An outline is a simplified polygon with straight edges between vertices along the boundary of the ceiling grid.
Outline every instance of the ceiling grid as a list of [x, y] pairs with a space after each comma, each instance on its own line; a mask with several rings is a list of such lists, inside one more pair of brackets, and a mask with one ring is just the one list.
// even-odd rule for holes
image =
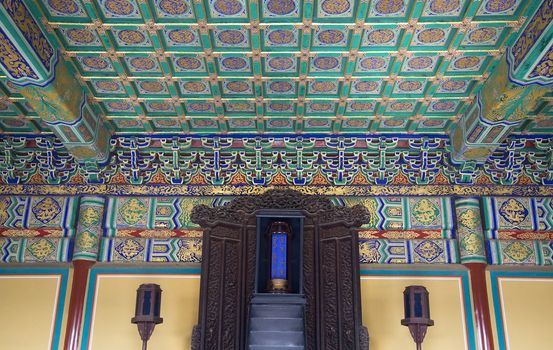
[[[74, 67], [78, 79], [100, 107], [107, 121], [117, 133], [246, 133], [250, 134], [295, 133], [347, 134], [372, 133], [447, 134], [453, 124], [470, 104], [526, 17], [528, 2], [520, 0], [429, 0], [425, 1], [391, 0], [356, 1], [352, 0], [248, 0], [39, 0], [34, 12], [41, 12], [65, 59]], [[45, 132], [36, 115], [18, 94], [15, 86], [1, 77], [0, 126], [4, 132]], [[524, 123], [518, 132], [545, 133], [553, 129], [553, 111], [551, 97], [546, 97], [535, 112], [535, 118]]]

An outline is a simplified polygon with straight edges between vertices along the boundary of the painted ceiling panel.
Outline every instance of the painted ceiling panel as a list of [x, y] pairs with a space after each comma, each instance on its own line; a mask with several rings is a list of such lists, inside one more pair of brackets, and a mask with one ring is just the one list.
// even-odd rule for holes
[[[265, 0], [38, 0], [39, 5], [33, 12], [45, 15], [47, 25], [67, 61], [75, 70], [78, 78], [116, 132], [269, 133], [446, 133], [472, 101], [527, 15], [529, 1], [517, 0], [425, 0]], [[9, 133], [40, 133], [49, 131], [17, 92], [17, 87], [0, 76], [0, 130]], [[547, 95], [532, 116], [516, 131], [524, 133], [545, 133], [553, 131], [553, 97]]]

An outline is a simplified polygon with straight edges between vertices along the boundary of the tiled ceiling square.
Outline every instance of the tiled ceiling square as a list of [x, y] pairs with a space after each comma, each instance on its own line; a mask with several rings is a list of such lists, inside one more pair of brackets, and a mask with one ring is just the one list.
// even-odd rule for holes
[[182, 128], [181, 124], [178, 119], [172, 118], [155, 118], [151, 120], [151, 122], [156, 130], [156, 131], [167, 132], [169, 131], [174, 132], [181, 132]]
[[466, 11], [468, 6], [469, 6], [470, 0], [455, 0], [451, 1], [437, 0], [431, 0], [425, 2], [423, 10], [421, 14], [421, 21], [454, 21], [460, 19]]
[[348, 118], [344, 120], [343, 120], [341, 124], [342, 129], [346, 129], [363, 131], [369, 130], [368, 129], [370, 125], [370, 120], [367, 118]]
[[121, 82], [116, 80], [108, 79], [95, 79], [90, 81], [89, 80], [89, 84], [93, 90], [97, 95], [109, 95], [113, 94], [126, 96], [127, 92], [125, 88]]
[[60, 19], [78, 22], [88, 21], [89, 17], [81, 0], [62, 1], [41, 0], [39, 2], [46, 11], [45, 11], [49, 19], [54, 20], [60, 20]]
[[200, 131], [204, 129], [206, 129], [212, 132], [214, 131], [212, 130], [216, 130], [219, 128], [219, 124], [216, 119], [198, 118], [195, 117], [190, 120], [190, 126], [192, 130], [196, 130]]
[[472, 79], [468, 78], [449, 78], [443, 80], [439, 82], [437, 89], [435, 91], [436, 96], [452, 94], [450, 95], [467, 95], [471, 90], [475, 83]]
[[84, 54], [78, 55], [75, 58], [81, 74], [86, 75], [97, 74], [108, 75], [112, 76], [116, 73], [111, 59], [103, 57], [97, 54]]
[[219, 26], [214, 29], [210, 30], [210, 36], [214, 47], [216, 51], [243, 51], [245, 49], [250, 47], [250, 31], [248, 30], [234, 27], [224, 26]]
[[365, 117], [374, 115], [377, 106], [377, 102], [373, 100], [357, 100], [353, 101], [347, 101], [344, 115], [349, 116], [365, 116]]
[[348, 51], [347, 48], [350, 43], [351, 33], [352, 31], [345, 26], [324, 26], [322, 25], [317, 27], [312, 35], [312, 44], [311, 49], [314, 51], [326, 51], [330, 50], [343, 51]]
[[437, 100], [431, 101], [428, 105], [426, 109], [426, 114], [455, 115], [459, 109], [461, 103], [457, 98], [456, 100]]
[[135, 75], [139, 76], [143, 75], [147, 76], [151, 75], [152, 76], [156, 75], [157, 76], [161, 75], [161, 71], [160, 64], [157, 58], [150, 57], [149, 55], [143, 54], [129, 54], [124, 57], [124, 61], [126, 66], [127, 72], [131, 75]]
[[362, 56], [357, 59], [354, 72], [354, 75], [364, 76], [377, 75], [381, 75], [386, 74], [390, 71], [392, 64], [394, 60], [389, 54], [379, 54], [375, 53], [373, 54], [367, 54]]
[[264, 50], [269, 51], [282, 51], [299, 50], [299, 47], [301, 39], [301, 30], [292, 26], [271, 25], [264, 27], [261, 31], [262, 45]]
[[303, 1], [297, 0], [265, 0], [260, 2], [261, 8], [261, 14], [262, 20], [269, 22], [300, 22], [302, 15]]
[[416, 30], [411, 41], [410, 48], [412, 50], [428, 50], [426, 51], [445, 50], [449, 46], [456, 32], [450, 25], [428, 25]]
[[210, 102], [206, 100], [199, 100], [197, 101], [191, 101], [185, 102], [185, 108], [187, 115], [191, 115], [193, 116], [200, 115], [198, 116], [205, 115], [216, 115], [216, 109], [214, 103]]
[[351, 22], [355, 15], [357, 8], [357, 1], [353, 0], [315, 0], [315, 8], [314, 21], [327, 22]]
[[292, 131], [296, 123], [289, 119], [273, 118], [265, 121], [267, 129], [271, 130], [271, 129], [278, 132], [288, 132]]
[[162, 95], [169, 96], [170, 94], [169, 89], [166, 83], [162, 81], [154, 80], [148, 80], [142, 79], [134, 82], [134, 85], [139, 95], [143, 97], [146, 96], [158, 96]]
[[97, 9], [99, 9], [101, 18], [106, 22], [111, 23], [118, 23], [141, 22], [143, 21], [142, 14], [136, 0], [94, 0]]
[[486, 53], [477, 53], [471, 54], [467, 53], [467, 54], [453, 58], [450, 62], [447, 69], [446, 74], [451, 75], [461, 75], [472, 74], [477, 75], [482, 74], [488, 63], [491, 59]]
[[294, 116], [296, 112], [296, 104], [286, 101], [274, 100], [269, 102], [265, 102], [264, 107], [264, 111], [265, 115], [269, 115], [276, 116], [281, 115]]
[[183, 97], [209, 97], [212, 95], [210, 82], [199, 79], [179, 79], [179, 86], [180, 92]]
[[375, 0], [371, 1], [367, 18], [367, 22], [390, 21], [405, 21], [410, 13], [413, 2], [406, 0]]
[[332, 116], [336, 114], [337, 106], [337, 102], [327, 101], [307, 101], [305, 104], [305, 115], [318, 116]]
[[251, 118], [232, 118], [228, 120], [229, 127], [236, 130], [241, 131], [245, 131], [245, 130], [249, 131], [253, 130], [257, 127], [255, 119]]
[[185, 77], [194, 76], [207, 76], [207, 68], [205, 58], [200, 55], [190, 54], [175, 54], [170, 57], [171, 62], [173, 71], [176, 76], [181, 76]]
[[319, 78], [308, 81], [307, 86], [307, 95], [311, 96], [326, 97], [337, 97], [341, 91], [342, 83], [335, 79], [325, 79]]
[[351, 96], [360, 97], [367, 95], [380, 95], [383, 88], [385, 84], [382, 79], [376, 78], [356, 78], [351, 81], [350, 90], [349, 92]]
[[99, 48], [103, 48], [103, 44], [97, 32], [93, 30], [75, 26], [58, 28], [58, 32], [64, 46], [68, 50], [95, 50]]
[[499, 44], [501, 44], [505, 39], [510, 31], [510, 29], [496, 24], [482, 24], [474, 28], [473, 28], [466, 32], [461, 43], [460, 48], [469, 50], [472, 49], [497, 49]]
[[332, 120], [327, 118], [328, 119], [318, 118], [305, 118], [304, 121], [304, 126], [310, 130], [312, 130], [318, 132], [327, 131], [331, 131], [329, 130], [332, 126]]
[[247, 0], [204, 0], [205, 5], [207, 10], [208, 18], [209, 22], [217, 22], [221, 23], [228, 22], [248, 22], [248, 4]]
[[248, 75], [252, 73], [252, 63], [250, 58], [245, 55], [233, 54], [224, 54], [216, 59], [217, 63], [217, 70], [220, 75]]
[[525, 0], [484, 0], [480, 2], [480, 6], [476, 14], [475, 19], [487, 19], [488, 16], [491, 20], [506, 19], [512, 19], [514, 15], [521, 11], [523, 6], [526, 2]]
[[202, 51], [203, 49], [201, 44], [200, 35], [197, 29], [187, 26], [179, 26], [179, 28], [164, 29], [159, 32], [162, 39], [165, 50], [170, 51]]
[[375, 25], [368, 28], [364, 29], [361, 40], [361, 44], [360, 51], [379, 51], [390, 50], [396, 48], [398, 48], [401, 42], [404, 30], [402, 30], [399, 26], [393, 25]]
[[427, 83], [426, 79], [414, 78], [403, 78], [405, 79], [400, 79], [395, 82], [392, 92], [393, 96], [414, 97], [423, 97], [425, 93], [426, 89]]
[[117, 48], [124, 50], [135, 50], [144, 51], [144, 49], [152, 49], [152, 43], [151, 39], [149, 35], [146, 31], [139, 29], [131, 27], [124, 27], [126, 28], [112, 29], [110, 32], [112, 40], [114, 41]]
[[296, 96], [297, 94], [298, 85], [297, 81], [289, 80], [276, 79], [272, 79], [264, 82], [264, 93], [268, 96], [273, 97]]
[[401, 70], [400, 75], [418, 75], [427, 76], [434, 75], [442, 59], [441, 56], [433, 54], [416, 54], [406, 58], [403, 62]]
[[226, 113], [237, 115], [255, 115], [256, 109], [255, 103], [247, 101], [241, 100], [234, 100], [232, 101], [228, 101], [224, 103], [224, 109]]
[[252, 96], [253, 98], [254, 92], [253, 80], [243, 79], [233, 79], [227, 78], [229, 79], [223, 79], [220, 83], [222, 89], [222, 93], [224, 97], [237, 97]]
[[343, 72], [347, 63], [347, 59], [338, 54], [318, 54], [315, 56], [310, 58], [309, 63], [309, 71], [310, 75], [314, 76], [321, 75], [337, 75]]
[[293, 55], [287, 54], [278, 54], [274, 53], [276, 54], [271, 54], [266, 57], [262, 59], [263, 74], [267, 76], [297, 76], [298, 72], [299, 63], [298, 58]]
[[409, 120], [404, 118], [386, 118], [379, 122], [377, 127], [377, 131], [382, 132], [392, 132], [397, 133], [406, 132], [408, 128]]
[[192, 0], [149, 0], [150, 7], [154, 9], [154, 15], [156, 20], [162, 23], [167, 22], [180, 22], [178, 23], [187, 22], [191, 22], [195, 20], [194, 5]]

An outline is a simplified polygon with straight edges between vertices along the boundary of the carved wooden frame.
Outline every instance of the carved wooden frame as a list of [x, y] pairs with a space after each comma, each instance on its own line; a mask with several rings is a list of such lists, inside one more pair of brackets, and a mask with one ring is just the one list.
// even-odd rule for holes
[[333, 205], [329, 198], [322, 196], [308, 196], [292, 190], [270, 190], [261, 195], [238, 197], [225, 206], [212, 208], [204, 205], [195, 206], [190, 218], [204, 229], [202, 272], [200, 296], [199, 323], [194, 329], [192, 349], [242, 350], [247, 347], [249, 305], [254, 291], [256, 259], [256, 212], [263, 209], [299, 210], [305, 215], [303, 253], [303, 291], [307, 302], [305, 312], [306, 349], [340, 349], [345, 350], [368, 349], [368, 334], [361, 322], [361, 313], [358, 244], [356, 228], [369, 221], [369, 214], [364, 206], [342, 207]]

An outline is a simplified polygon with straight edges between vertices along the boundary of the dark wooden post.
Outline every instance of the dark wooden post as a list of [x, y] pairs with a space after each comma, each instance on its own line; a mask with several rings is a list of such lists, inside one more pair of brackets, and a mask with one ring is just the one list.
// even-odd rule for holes
[[94, 265], [95, 261], [77, 260], [73, 262], [73, 277], [70, 298], [64, 347], [64, 350], [78, 350], [79, 341], [81, 333], [85, 297], [88, 278], [91, 267]]

